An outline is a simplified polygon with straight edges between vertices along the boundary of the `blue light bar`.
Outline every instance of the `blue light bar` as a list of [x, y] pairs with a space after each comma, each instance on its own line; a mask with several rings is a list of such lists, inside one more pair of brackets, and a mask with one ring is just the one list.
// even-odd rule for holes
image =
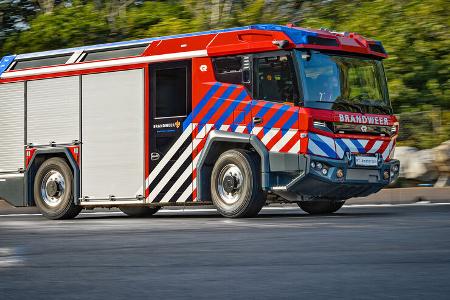
[[284, 32], [291, 39], [294, 44], [306, 44], [308, 43], [307, 38], [309, 36], [315, 36], [319, 35], [315, 32], [309, 31], [305, 29], [295, 28], [290, 27], [286, 26], [277, 25], [269, 24], [259, 24], [257, 25], [251, 25], [250, 28], [253, 29], [265, 30], [278, 31]]

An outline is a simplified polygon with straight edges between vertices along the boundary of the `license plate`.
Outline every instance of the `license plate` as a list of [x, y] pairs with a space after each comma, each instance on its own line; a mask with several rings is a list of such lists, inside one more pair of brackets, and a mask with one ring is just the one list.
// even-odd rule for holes
[[376, 166], [378, 165], [378, 161], [377, 157], [365, 156], [355, 156], [355, 161], [356, 165], [361, 166]]

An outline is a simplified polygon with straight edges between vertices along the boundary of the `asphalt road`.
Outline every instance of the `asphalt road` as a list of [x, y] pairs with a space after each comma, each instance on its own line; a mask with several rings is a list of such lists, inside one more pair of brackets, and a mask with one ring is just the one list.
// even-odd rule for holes
[[294, 208], [282, 209], [265, 209], [259, 218], [251, 219], [226, 219], [209, 210], [161, 212], [149, 219], [131, 219], [118, 212], [87, 213], [72, 221], [49, 221], [38, 215], [16, 215], [0, 216], [0, 299], [199, 299], [392, 299], [450, 299], [450, 205], [423, 204], [390, 206], [345, 207], [333, 216], [311, 217]]

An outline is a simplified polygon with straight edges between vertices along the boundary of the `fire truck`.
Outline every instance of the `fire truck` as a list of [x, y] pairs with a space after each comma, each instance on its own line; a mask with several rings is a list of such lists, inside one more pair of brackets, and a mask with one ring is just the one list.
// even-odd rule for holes
[[262, 24], [234, 28], [26, 54], [4, 56], [0, 63], [0, 197], [15, 206], [37, 206], [46, 218], [65, 219], [76, 217], [81, 210], [99, 207], [117, 207], [128, 215], [139, 217], [150, 216], [165, 206], [215, 205], [220, 214], [227, 217], [255, 217], [264, 205], [274, 202], [295, 203], [310, 214], [324, 214], [336, 212], [350, 197], [362, 197], [377, 192], [397, 178], [400, 163], [392, 158], [399, 127], [391, 107], [382, 60], [388, 56], [381, 43], [354, 33], [307, 29], [289, 25]]

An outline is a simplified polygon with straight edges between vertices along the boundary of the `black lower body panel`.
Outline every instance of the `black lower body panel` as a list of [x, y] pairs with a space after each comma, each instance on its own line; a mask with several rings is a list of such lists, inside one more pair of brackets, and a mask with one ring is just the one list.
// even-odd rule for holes
[[0, 199], [6, 200], [10, 204], [17, 207], [28, 206], [25, 200], [24, 183], [24, 174], [20, 173], [13, 173], [7, 174], [3, 173], [5, 174], [0, 174]]

